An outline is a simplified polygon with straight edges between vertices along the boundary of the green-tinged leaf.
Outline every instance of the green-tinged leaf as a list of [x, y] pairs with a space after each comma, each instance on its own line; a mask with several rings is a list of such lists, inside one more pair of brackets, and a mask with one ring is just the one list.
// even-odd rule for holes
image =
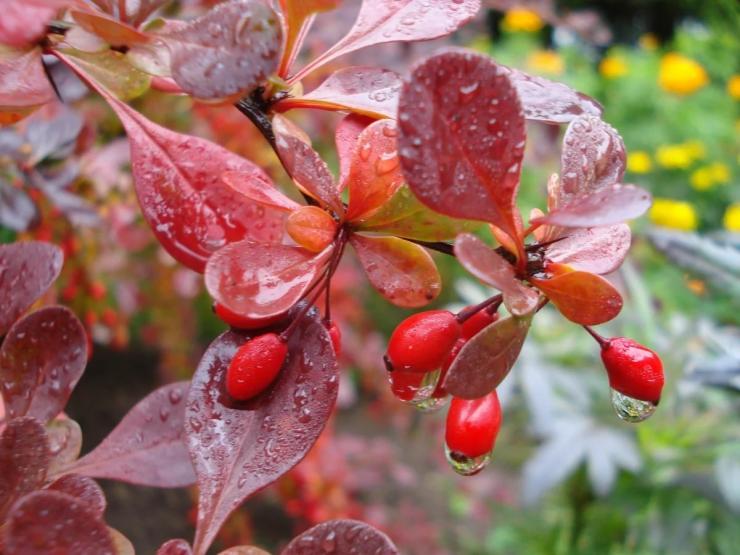
[[623, 303], [621, 295], [611, 283], [601, 276], [583, 271], [573, 271], [548, 279], [540, 279], [530, 278], [531, 282], [545, 294], [565, 317], [576, 323], [584, 325], [598, 325], [609, 321], [618, 315], [621, 310]]
[[142, 95], [149, 89], [151, 81], [150, 76], [133, 67], [122, 53], [110, 50], [94, 53], [83, 52], [78, 50], [65, 48], [60, 50], [63, 54], [73, 58], [77, 66], [120, 99], [126, 101], [130, 100]]

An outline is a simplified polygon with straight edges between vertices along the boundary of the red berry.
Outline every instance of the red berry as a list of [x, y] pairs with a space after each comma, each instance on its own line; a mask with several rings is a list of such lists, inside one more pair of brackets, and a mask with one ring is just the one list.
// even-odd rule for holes
[[328, 326], [328, 330], [335, 353], [338, 358], [341, 351], [341, 331], [335, 322], [330, 322]]
[[487, 309], [484, 309], [479, 311], [462, 323], [462, 327], [461, 336], [466, 339], [470, 339], [483, 329], [498, 319], [498, 313], [491, 314]]
[[232, 311], [219, 303], [214, 303], [213, 309], [217, 316], [224, 322], [232, 327], [239, 329], [247, 329], [247, 330], [263, 328], [273, 324], [281, 320], [284, 315], [279, 315], [267, 318], [254, 319], [242, 316]]
[[275, 333], [268, 333], [249, 340], [238, 349], [227, 370], [226, 377], [226, 388], [228, 393], [232, 398], [242, 401], [250, 399], [261, 393], [274, 381], [286, 358], [288, 350], [287, 344]]
[[467, 341], [468, 340], [462, 337], [457, 341], [452, 349], [448, 354], [442, 366], [439, 378], [435, 389], [432, 395], [435, 398], [440, 398], [444, 397], [448, 394], [442, 385], [449, 369], [459, 353]]
[[425, 377], [425, 373], [403, 371], [401, 370], [394, 370], [388, 374], [393, 394], [400, 400], [408, 402], [412, 401], [421, 387]]
[[106, 296], [107, 292], [107, 288], [101, 281], [95, 281], [89, 284], [89, 293], [90, 297], [94, 300], [102, 300]]
[[440, 368], [452, 348], [459, 337], [461, 327], [455, 316], [448, 311], [437, 310], [418, 313], [401, 322], [391, 336], [388, 347], [388, 356], [395, 369], [413, 372], [427, 372]]
[[493, 448], [502, 422], [502, 412], [497, 394], [495, 390], [484, 397], [472, 400], [453, 398], [447, 416], [445, 437], [447, 446], [450, 451], [472, 458], [478, 457], [490, 452]]
[[619, 337], [609, 339], [602, 348], [601, 356], [609, 377], [610, 387], [626, 396], [655, 404], [659, 402], [664, 382], [664, 376], [662, 363], [658, 355], [653, 351], [628, 338]]

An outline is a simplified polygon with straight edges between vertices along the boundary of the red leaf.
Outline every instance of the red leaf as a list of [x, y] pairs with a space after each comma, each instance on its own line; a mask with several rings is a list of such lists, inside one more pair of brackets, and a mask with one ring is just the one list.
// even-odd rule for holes
[[394, 120], [382, 120], [373, 123], [360, 133], [355, 146], [347, 180], [349, 191], [349, 204], [346, 217], [348, 221], [358, 221], [369, 216], [393, 196], [405, 180], [401, 172], [396, 144], [397, 136], [397, 126]]
[[278, 73], [282, 77], [286, 77], [303, 43], [317, 13], [331, 10], [339, 6], [340, 0], [279, 0], [285, 21], [285, 27], [286, 41]]
[[[98, 85], [91, 83], [112, 107], [126, 128], [131, 146], [132, 171], [140, 204], [144, 215], [159, 241], [174, 258], [195, 271], [202, 272], [210, 255], [225, 244], [248, 238], [255, 241], [278, 242], [283, 235], [285, 213], [245, 199], [222, 181], [221, 176], [227, 172], [240, 172], [266, 188], [274, 187], [268, 176], [255, 164], [232, 153], [218, 145], [200, 138], [176, 133], [153, 123], [124, 103], [114, 98]], [[58, 54], [64, 61], [84, 77], [84, 72], [68, 57]]]
[[388, 536], [368, 524], [354, 520], [343, 519], [324, 522], [311, 528], [295, 538], [290, 543], [281, 553], [281, 555], [325, 555], [329, 553], [363, 555], [398, 555], [398, 550]]
[[11, 417], [32, 416], [45, 423], [63, 411], [71, 393], [84, 371], [87, 361], [87, 337], [84, 328], [75, 315], [66, 307], [54, 306], [35, 311], [16, 323], [9, 331], [0, 349], [0, 381], [3, 385], [2, 391], [8, 413]]
[[91, 452], [80, 459], [67, 470], [85, 476], [123, 481], [129, 483], [155, 487], [181, 487], [193, 484], [195, 480], [193, 469], [186, 449], [183, 423], [185, 415], [185, 404], [183, 400], [188, 391], [188, 381], [170, 384], [155, 390], [133, 407], [110, 434]]
[[43, 426], [35, 419], [31, 417], [23, 417], [10, 420], [0, 436], [0, 522], [4, 521], [11, 504], [20, 497], [40, 487], [46, 477], [49, 463], [49, 453], [48, 440]]
[[282, 30], [278, 16], [269, 5], [258, 0], [232, 0], [215, 6], [204, 15], [181, 28], [168, 33], [165, 39], [170, 48], [172, 77], [185, 92], [199, 99], [217, 99], [244, 95], [256, 87], [278, 68], [282, 44]]
[[386, 299], [398, 306], [409, 308], [421, 307], [429, 303], [437, 297], [441, 291], [441, 278], [433, 260], [427, 251], [418, 245], [395, 237], [368, 237], [352, 233], [349, 240], [355, 249], [371, 283]]
[[371, 124], [374, 120], [365, 116], [354, 114], [350, 114], [343, 119], [337, 126], [335, 138], [336, 147], [339, 160], [340, 170], [339, 184], [342, 191], [346, 186], [354, 152], [358, 138], [364, 129]]
[[479, 238], [471, 234], [461, 234], [456, 238], [454, 250], [459, 261], [465, 268], [479, 279], [501, 291], [507, 308], [512, 314], [519, 316], [530, 313], [536, 306], [540, 295], [533, 289], [525, 286], [516, 278], [513, 266], [504, 258], [488, 246]]
[[513, 317], [504, 318], [485, 328], [466, 342], [448, 371], [443, 386], [448, 393], [456, 397], [466, 399], [475, 399], [485, 396], [496, 388], [506, 377], [516, 361], [526, 338], [532, 319], [531, 315], [523, 318]]
[[521, 219], [515, 204], [525, 140], [525, 122], [516, 91], [507, 74], [487, 57], [467, 51], [452, 51], [433, 56], [416, 66], [402, 90], [399, 108], [399, 147], [403, 171], [412, 190], [420, 200], [434, 210], [453, 217], [486, 221], [494, 224], [520, 243]]
[[266, 207], [288, 212], [292, 211], [301, 207], [301, 205], [286, 196], [276, 188], [272, 187], [265, 187], [263, 182], [255, 180], [253, 173], [247, 172], [226, 172], [222, 177], [223, 181], [231, 188], [251, 201]]
[[450, 34], [473, 18], [480, 9], [480, 0], [437, 0], [433, 2], [426, 0], [363, 0], [356, 22], [348, 34], [322, 55], [317, 58], [291, 78], [290, 82], [299, 81], [310, 72], [336, 58], [365, 47], [389, 42], [429, 40]]
[[539, 218], [532, 221], [536, 223], [544, 223], [557, 226], [582, 228], [600, 226], [611, 226], [640, 216], [646, 212], [650, 206], [652, 201], [651, 195], [644, 189], [631, 185], [610, 185], [580, 197], [571, 198], [566, 205], [560, 207]]
[[289, 342], [289, 356], [276, 382], [263, 394], [243, 406], [233, 408], [226, 396], [224, 385], [225, 372], [236, 350], [249, 336], [228, 331], [214, 341], [205, 354], [195, 374], [187, 404], [186, 428], [191, 456], [195, 465], [199, 489], [199, 508], [194, 552], [198, 555], [205, 553], [227, 516], [248, 497], [271, 483], [294, 467], [306, 454], [318, 438], [334, 406], [338, 389], [337, 365], [330, 338], [316, 311], [312, 310], [298, 324]]
[[401, 87], [401, 80], [399, 74], [386, 69], [371, 67], [348, 67], [335, 72], [318, 87], [309, 93], [299, 97], [288, 98], [278, 103], [277, 108], [284, 111], [297, 108], [308, 108], [335, 111], [348, 111], [374, 118], [396, 118], [398, 100]]
[[12, 124], [31, 113], [34, 109], [53, 100], [55, 95], [43, 69], [40, 49], [33, 49], [19, 56], [15, 53], [9, 54], [0, 54], [0, 125]]
[[256, 547], [252, 546], [235, 546], [222, 551], [217, 555], [270, 555], [268, 552]]
[[140, 32], [133, 27], [106, 15], [90, 11], [71, 10], [70, 14], [75, 21], [84, 29], [100, 38], [110, 45], [118, 47], [146, 43], [151, 39], [145, 34]]
[[67, 474], [48, 485], [46, 489], [64, 493], [82, 502], [98, 519], [102, 519], [106, 508], [107, 503], [103, 491], [95, 481], [88, 477], [72, 474]]
[[588, 272], [578, 271], [573, 271], [558, 275], [550, 279], [540, 279], [530, 278], [531, 282], [543, 292], [566, 318], [578, 324], [585, 325], [598, 325], [609, 321], [616, 317], [621, 310], [623, 303], [621, 295], [607, 280], [600, 276]]
[[4, 547], [6, 555], [49, 555], [53, 553], [81, 555], [115, 555], [113, 542], [106, 526], [84, 503], [66, 494], [54, 491], [38, 491], [28, 495], [15, 504], [7, 524]]
[[303, 248], [316, 253], [323, 251], [334, 239], [337, 232], [337, 224], [333, 217], [326, 211], [316, 206], [304, 206], [292, 212], [286, 221], [286, 229], [291, 238]]
[[344, 207], [332, 174], [326, 164], [317, 152], [300, 135], [301, 131], [288, 120], [279, 114], [273, 117], [273, 129], [275, 133], [277, 152], [286, 170], [298, 187], [302, 190], [338, 215], [344, 215]]
[[208, 262], [205, 274], [205, 285], [213, 299], [231, 311], [245, 318], [254, 319], [266, 318], [284, 313], [303, 297], [310, 287], [321, 275], [332, 249], [316, 254], [299, 247], [263, 244], [245, 241], [228, 245], [215, 253]]
[[192, 555], [192, 551], [188, 541], [181, 539], [171, 539], [164, 543], [157, 551], [157, 555]]
[[[136, 27], [144, 21], [150, 15], [156, 10], [171, 0], [93, 0], [96, 4], [109, 13], [114, 14], [122, 21], [127, 22]], [[121, 6], [123, 6], [123, 12], [118, 11]]]
[[603, 275], [615, 271], [622, 263], [630, 247], [631, 239], [630, 228], [625, 224], [619, 224], [608, 227], [586, 228], [570, 230], [564, 238], [546, 247], [545, 256], [549, 261], [570, 266], [574, 269]]
[[33, 45], [46, 34], [47, 24], [52, 20], [62, 4], [69, 3], [55, 1], [31, 2], [27, 0], [4, 0], [2, 7], [2, 16], [0, 20], [0, 44], [16, 48], [25, 48]]
[[57, 475], [62, 469], [72, 464], [79, 456], [82, 444], [82, 433], [79, 425], [73, 420], [61, 417], [49, 422], [46, 426], [46, 430], [49, 442], [49, 450], [51, 457], [48, 474], [51, 476]]
[[63, 252], [57, 247], [48, 243], [35, 242], [21, 242], [5, 245], [0, 245], [0, 307], [0, 336], [4, 335], [7, 330], [51, 285], [59, 275], [63, 264]]

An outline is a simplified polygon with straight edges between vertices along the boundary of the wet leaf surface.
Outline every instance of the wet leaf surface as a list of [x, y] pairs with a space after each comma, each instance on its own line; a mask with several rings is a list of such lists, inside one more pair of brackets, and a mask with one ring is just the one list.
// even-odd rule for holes
[[265, 393], [246, 403], [235, 405], [226, 395], [224, 386], [225, 372], [237, 348], [247, 339], [247, 335], [231, 332], [224, 333], [211, 344], [195, 373], [187, 404], [186, 427], [191, 455], [198, 475], [199, 509], [194, 552], [198, 555], [204, 554], [227, 516], [249, 496], [271, 483], [294, 467], [306, 454], [318, 438], [334, 406], [338, 389], [337, 365], [329, 336], [315, 308], [301, 320], [290, 340], [288, 358], [277, 380]]
[[342, 191], [346, 186], [354, 152], [358, 138], [364, 129], [375, 121], [371, 118], [356, 114], [350, 114], [340, 121], [336, 128], [335, 141], [339, 161], [340, 171], [339, 183]]
[[35, 49], [19, 56], [15, 54], [0, 54], [0, 124], [12, 124], [26, 116], [35, 108], [51, 101], [55, 98], [54, 92], [43, 70], [40, 50]]
[[286, 212], [289, 212], [302, 206], [285, 195], [274, 187], [265, 187], [264, 182], [256, 179], [253, 173], [241, 172], [227, 172], [222, 175], [223, 181], [236, 192], [245, 197], [247, 201], [252, 201], [267, 208], [271, 208]]
[[59, 51], [72, 58], [76, 66], [104, 87], [118, 99], [126, 101], [139, 97], [149, 90], [151, 82], [150, 76], [132, 66], [124, 54], [109, 49], [99, 52], [86, 52], [67, 48]]
[[286, 222], [286, 229], [291, 238], [307, 250], [317, 253], [323, 251], [334, 239], [337, 232], [337, 223], [328, 212], [316, 206], [306, 206], [293, 211]]
[[182, 539], [171, 539], [164, 543], [157, 551], [157, 555], [192, 555], [192, 550], [188, 542]]
[[331, 10], [337, 7], [341, 0], [280, 0], [279, 4], [285, 20], [286, 32], [285, 46], [278, 73], [281, 77], [286, 77], [289, 70], [300, 50], [317, 12], [323, 12]]
[[147, 35], [138, 31], [133, 27], [106, 15], [96, 12], [91, 11], [71, 10], [70, 14], [75, 21], [85, 30], [97, 36], [113, 47], [129, 46], [141, 43], [145, 43], [150, 40]]
[[66, 307], [52, 306], [32, 313], [13, 325], [0, 348], [0, 381], [7, 412], [11, 417], [32, 416], [45, 423], [53, 418], [63, 410], [71, 393], [84, 371], [87, 361], [87, 338], [84, 328], [75, 315]]
[[368, 524], [358, 521], [357, 520], [334, 520], [322, 523], [310, 529], [298, 536], [282, 551], [280, 555], [328, 555], [332, 554], [375, 555], [398, 555], [398, 550], [388, 536]]
[[598, 275], [581, 271], [574, 271], [555, 276], [551, 279], [538, 279], [530, 278], [531, 282], [543, 292], [566, 318], [578, 324], [587, 325], [596, 325], [610, 321], [618, 315], [621, 310], [623, 303], [622, 297], [610, 282]]
[[608, 274], [620, 267], [629, 250], [631, 242], [631, 234], [630, 229], [625, 223], [612, 226], [567, 230], [564, 238], [547, 247], [545, 253], [547, 259], [553, 262], [570, 266], [574, 269], [599, 274]]
[[51, 461], [49, 467], [49, 476], [53, 476], [76, 460], [80, 454], [82, 443], [82, 433], [79, 424], [75, 421], [68, 418], [62, 418], [60, 417], [46, 424], [46, 430], [49, 441], [49, 449], [51, 457]]
[[47, 25], [53, 18], [59, 8], [68, 3], [57, 0], [32, 1], [26, 0], [4, 0], [2, 7], [2, 18], [0, 18], [0, 44], [16, 48], [24, 48], [35, 44], [39, 39], [45, 35]]
[[46, 487], [47, 490], [56, 491], [66, 494], [76, 499], [84, 504], [98, 519], [102, 519], [107, 505], [104, 493], [100, 487], [95, 481], [88, 477], [74, 474], [68, 474], [57, 479]]

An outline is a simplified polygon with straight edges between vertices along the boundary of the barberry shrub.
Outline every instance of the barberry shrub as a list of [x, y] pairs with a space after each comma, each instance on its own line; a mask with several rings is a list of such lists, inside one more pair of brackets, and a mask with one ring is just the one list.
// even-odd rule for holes
[[[300, 81], [322, 66], [359, 49], [386, 42], [426, 40], [448, 35], [473, 18], [480, 9], [480, 0], [363, 0], [355, 25], [333, 47], [296, 71], [300, 48], [317, 14], [337, 8], [338, 0], [227, 0], [187, 22], [154, 16], [168, 1], [7, 0], [0, 29], [0, 123], [13, 123], [55, 99], [55, 84], [44, 66], [51, 55], [72, 70], [113, 109], [128, 134], [134, 182], [143, 215], [162, 246], [181, 264], [203, 275], [217, 313], [232, 329], [213, 340], [190, 382], [170, 384], [146, 396], [96, 449], [78, 461], [80, 430], [62, 411], [86, 361], [86, 337], [74, 314], [62, 307], [46, 307], [18, 320], [60, 273], [61, 252], [48, 244], [18, 243], [0, 250], [0, 331], [6, 334], [0, 353], [0, 376], [6, 411], [0, 443], [0, 518], [3, 550], [10, 554], [61, 550], [82, 554], [129, 553], [132, 547], [102, 520], [105, 503], [94, 477], [165, 487], [198, 485], [199, 497], [195, 539], [167, 541], [159, 553], [206, 553], [227, 516], [245, 500], [293, 468], [316, 442], [334, 407], [338, 388], [338, 331], [331, 319], [331, 281], [348, 245], [353, 248], [372, 286], [391, 303], [404, 308], [424, 307], [438, 296], [443, 285], [430, 250], [455, 256], [469, 272], [501, 293], [458, 313], [422, 313], [401, 324], [391, 340], [386, 365], [394, 393], [424, 410], [437, 409], [454, 396], [447, 426], [447, 455], [454, 469], [467, 475], [480, 470], [489, 459], [502, 418], [495, 389], [514, 366], [536, 312], [550, 302], [569, 320], [585, 327], [601, 344], [619, 415], [635, 421], [654, 409], [662, 382], [662, 368], [630, 357], [638, 348], [612, 356], [618, 340], [605, 340], [589, 327], [615, 319], [622, 307], [621, 295], [603, 276], [619, 268], [631, 244], [626, 220], [640, 216], [651, 204], [648, 192], [624, 182], [625, 150], [619, 134], [603, 120], [598, 102], [565, 86], [509, 68], [473, 51], [451, 49], [419, 61], [404, 77], [384, 68], [343, 67], [307, 94]], [[262, 168], [214, 143], [158, 126], [126, 103], [151, 88], [208, 102], [230, 102], [261, 131], [304, 201], [299, 203], [281, 192]], [[516, 204], [528, 120], [565, 126], [561, 172], [547, 183], [546, 211], [533, 210], [526, 224]], [[332, 520], [297, 538], [282, 553], [396, 553], [390, 539], [362, 523]], [[284, 114], [297, 109], [346, 112], [335, 134], [340, 173], [334, 176], [305, 133]], [[486, 226], [498, 244], [490, 247], [478, 232]], [[260, 552], [255, 547], [225, 552]]]

